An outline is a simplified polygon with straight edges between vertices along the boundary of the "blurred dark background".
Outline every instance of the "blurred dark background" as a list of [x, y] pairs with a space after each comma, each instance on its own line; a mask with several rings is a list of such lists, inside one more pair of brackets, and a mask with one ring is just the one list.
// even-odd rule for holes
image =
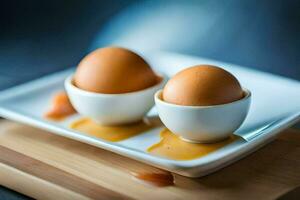
[[46, 1], [30, 0], [22, 1], [11, 0], [13, 1], [1, 1], [0, 8], [0, 89], [2, 89], [64, 68], [76, 65], [87, 51], [95, 35], [102, 27], [113, 15], [119, 12], [134, 1], [128, 0], [91, 1], [77, 0], [56, 0]]
[[247, 66], [300, 80], [300, 1], [294, 0], [248, 0], [244, 1], [234, 0], [215, 1], [193, 0], [184, 1], [178, 0], [153, 0], [149, 1], [129, 0], [59, 0], [45, 1], [31, 0], [21, 1], [12, 0], [0, 2], [0, 90], [61, 69], [76, 65], [87, 52], [98, 47], [113, 44], [129, 47], [138, 51], [159, 49], [196, 55]]
[[[45, 1], [31, 0], [21, 1], [23, 0], [0, 1], [0, 90], [71, 66], [75, 66], [85, 54], [95, 48], [113, 44], [128, 47], [137, 51], [158, 50], [165, 50], [201, 56], [246, 66], [300, 80], [300, 1], [294, 0], [217, 0], [213, 1], [205, 0], [153, 0], [149, 1], [133, 0], [60, 0]], [[20, 199], [27, 198], [2, 188], [0, 192], [0, 199]]]

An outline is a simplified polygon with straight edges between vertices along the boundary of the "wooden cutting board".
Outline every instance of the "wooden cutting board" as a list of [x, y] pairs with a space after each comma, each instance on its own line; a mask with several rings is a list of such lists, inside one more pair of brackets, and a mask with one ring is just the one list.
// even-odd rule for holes
[[150, 185], [133, 178], [129, 171], [136, 170], [152, 171], [157, 169], [150, 166], [95, 147], [65, 138], [34, 128], [9, 121], [3, 119], [0, 123], [0, 184], [37, 199], [153, 199], [157, 200], [162, 199], [274, 199], [286, 192], [300, 185], [300, 130], [290, 130], [284, 132], [274, 141], [255, 153], [215, 173], [201, 178], [193, 179], [174, 174], [175, 186], [159, 187]]

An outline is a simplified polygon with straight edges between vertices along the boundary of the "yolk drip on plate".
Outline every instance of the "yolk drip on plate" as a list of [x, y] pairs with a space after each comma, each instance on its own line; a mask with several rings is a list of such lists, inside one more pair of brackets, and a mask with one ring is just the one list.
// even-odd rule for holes
[[73, 107], [66, 93], [64, 92], [60, 92], [56, 94], [55, 95], [52, 100], [52, 104], [50, 109], [45, 115], [46, 118], [54, 120], [60, 120], [64, 119], [64, 118], [76, 113], [76, 111]]
[[73, 129], [81, 132], [87, 134], [106, 140], [112, 142], [116, 142], [127, 139], [159, 126], [161, 124], [155, 119], [150, 119], [130, 124], [114, 126], [106, 126], [100, 125], [96, 123], [92, 120], [87, 118], [84, 118], [72, 123], [70, 127]]
[[161, 140], [159, 143], [155, 144], [147, 149], [148, 152], [152, 154], [170, 159], [177, 160], [190, 160], [198, 158], [204, 156], [225, 146], [235, 141], [238, 137], [233, 135], [231, 136], [227, 139], [216, 143], [204, 144], [189, 143], [182, 140], [176, 135], [167, 129], [163, 129], [160, 134]]

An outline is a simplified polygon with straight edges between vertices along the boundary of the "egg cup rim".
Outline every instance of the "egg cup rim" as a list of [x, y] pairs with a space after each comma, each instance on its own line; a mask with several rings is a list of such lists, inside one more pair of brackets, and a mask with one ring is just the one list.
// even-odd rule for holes
[[74, 74], [69, 75], [65, 80], [65, 87], [69, 87], [73, 89], [72, 90], [82, 95], [84, 95], [94, 97], [115, 97], [120, 96], [131, 95], [139, 93], [148, 91], [159, 87], [163, 85], [166, 79], [166, 75], [165, 77], [163, 74], [155, 72], [156, 75], [162, 79], [156, 84], [152, 86], [148, 87], [144, 89], [131, 92], [121, 93], [112, 94], [102, 93], [93, 92], [81, 89], [74, 85], [73, 81], [74, 75]]
[[238, 103], [242, 101], [245, 101], [251, 98], [252, 96], [252, 94], [250, 90], [243, 87], [242, 89], [243, 91], [246, 95], [240, 99], [239, 99], [235, 101], [223, 104], [212, 105], [204, 106], [197, 106], [181, 105], [170, 103], [167, 102], [161, 99], [161, 96], [163, 89], [158, 90], [155, 94], [154, 97], [155, 97], [155, 101], [160, 103], [163, 105], [176, 108], [196, 109], [210, 109], [218, 107], [221, 107]]

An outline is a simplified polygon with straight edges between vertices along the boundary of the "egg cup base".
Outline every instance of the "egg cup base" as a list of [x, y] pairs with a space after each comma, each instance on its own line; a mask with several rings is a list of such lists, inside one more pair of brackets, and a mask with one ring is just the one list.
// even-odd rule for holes
[[208, 144], [217, 143], [225, 140], [229, 138], [231, 136], [225, 136], [227, 137], [220, 138], [213, 140], [204, 140], [206, 141], [194, 140], [188, 139], [181, 136], [179, 136], [180, 139], [185, 142], [196, 144]]

